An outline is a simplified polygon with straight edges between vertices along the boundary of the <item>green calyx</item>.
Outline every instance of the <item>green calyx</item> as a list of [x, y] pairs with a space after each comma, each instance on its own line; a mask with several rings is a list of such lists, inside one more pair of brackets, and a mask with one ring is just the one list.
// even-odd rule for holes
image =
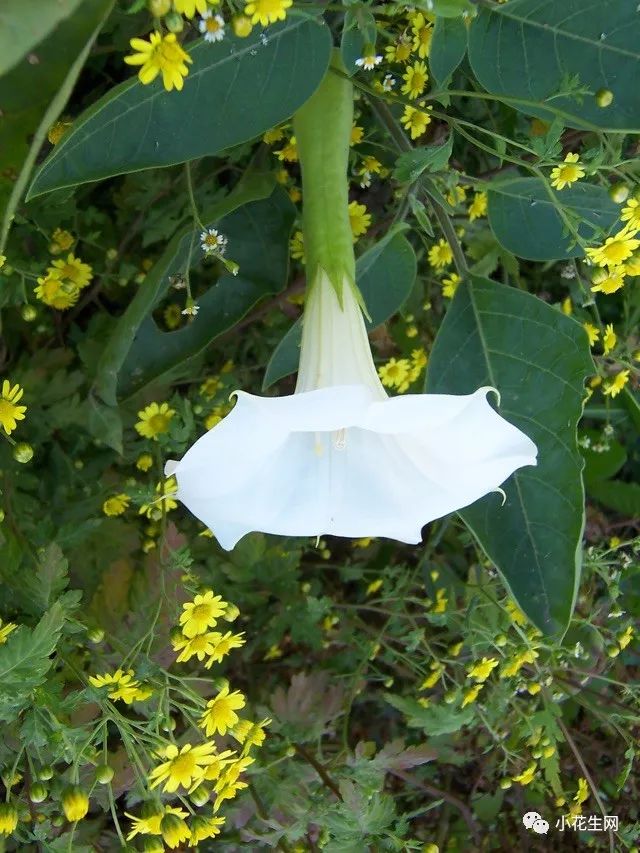
[[313, 95], [294, 116], [294, 129], [302, 174], [304, 242], [308, 283], [313, 284], [323, 269], [336, 290], [340, 302], [345, 281], [355, 288], [355, 260], [348, 206], [348, 162], [351, 130], [353, 121], [353, 86], [344, 71], [339, 52], [335, 50], [332, 62], [321, 84]]

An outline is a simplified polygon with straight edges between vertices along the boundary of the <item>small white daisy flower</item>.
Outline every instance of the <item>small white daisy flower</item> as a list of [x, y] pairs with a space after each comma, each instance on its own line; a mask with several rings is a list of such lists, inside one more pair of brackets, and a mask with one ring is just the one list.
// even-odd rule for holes
[[366, 170], [361, 173], [360, 188], [367, 188], [371, 186], [371, 173]]
[[214, 14], [212, 10], [206, 10], [201, 16], [199, 23], [199, 31], [204, 34], [205, 41], [212, 43], [218, 42], [225, 38], [225, 22], [221, 15]]
[[220, 233], [214, 228], [209, 228], [201, 233], [200, 239], [202, 251], [206, 254], [214, 254], [223, 255], [226, 249], [228, 241], [227, 237]]
[[378, 65], [382, 62], [382, 56], [370, 54], [360, 58], [355, 61], [356, 66], [368, 71], [372, 70]]
[[386, 74], [382, 82], [382, 87], [384, 92], [390, 92], [396, 84], [396, 79], [390, 74]]
[[194, 302], [192, 303], [188, 303], [186, 307], [181, 311], [182, 315], [197, 316], [199, 309], [199, 305]]

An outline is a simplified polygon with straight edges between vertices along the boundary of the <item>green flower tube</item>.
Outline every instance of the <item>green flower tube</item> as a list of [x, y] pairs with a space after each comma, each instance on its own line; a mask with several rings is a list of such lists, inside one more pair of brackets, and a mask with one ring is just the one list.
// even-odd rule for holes
[[349, 217], [348, 181], [347, 177], [350, 137], [353, 120], [353, 87], [349, 78], [338, 73], [343, 69], [339, 54], [336, 50], [331, 65], [319, 88], [294, 116], [294, 130], [302, 173], [304, 243], [308, 283], [312, 285], [316, 281], [320, 269], [326, 273], [341, 301], [344, 281], [355, 284], [355, 263], [352, 234]]

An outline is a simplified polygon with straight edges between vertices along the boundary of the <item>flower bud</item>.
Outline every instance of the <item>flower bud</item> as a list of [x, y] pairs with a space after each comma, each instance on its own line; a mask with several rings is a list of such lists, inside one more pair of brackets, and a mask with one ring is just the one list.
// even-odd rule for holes
[[503, 790], [507, 790], [512, 786], [512, 782], [509, 778], [505, 778], [500, 781], [500, 788]]
[[0, 508], [0, 523], [2, 523], [3, 522], [5, 517], [5, 513], [3, 509]]
[[101, 784], [106, 784], [110, 783], [114, 776], [114, 770], [110, 765], [106, 764], [101, 764], [96, 767], [95, 774], [96, 780]]
[[232, 24], [233, 30], [235, 35], [240, 38], [244, 38], [249, 36], [253, 28], [251, 21], [246, 15], [238, 15], [232, 19]]
[[89, 799], [86, 793], [78, 786], [70, 786], [63, 791], [62, 800], [62, 806], [65, 816], [69, 822], [75, 822], [83, 819], [87, 814], [89, 807]]
[[184, 21], [181, 15], [174, 11], [173, 11], [166, 15], [164, 22], [168, 30], [173, 33], [181, 33], [184, 27]]
[[143, 846], [143, 850], [146, 853], [164, 853], [165, 848], [163, 842], [159, 838], [149, 837], [144, 840]]
[[162, 836], [165, 842], [169, 847], [174, 848], [189, 838], [190, 832], [185, 821], [177, 815], [169, 813], [164, 815], [160, 823], [160, 828]]
[[209, 801], [211, 792], [209, 788], [205, 785], [201, 785], [193, 791], [189, 796], [191, 801], [197, 806], [200, 807]]
[[54, 772], [53, 768], [49, 765], [45, 765], [37, 772], [37, 776], [39, 780], [46, 781], [50, 780], [53, 776]]
[[159, 18], [164, 16], [171, 10], [171, 0], [148, 0], [148, 7], [153, 16]]
[[25, 442], [20, 442], [13, 447], [13, 456], [16, 461], [23, 464], [30, 462], [33, 457], [34, 453], [32, 446]]
[[596, 102], [599, 107], [604, 108], [610, 106], [614, 99], [614, 96], [611, 90], [602, 88], [596, 92], [595, 98]]
[[612, 201], [618, 204], [620, 204], [627, 200], [630, 192], [628, 185], [622, 182], [618, 182], [618, 183], [611, 185], [609, 189], [609, 196]]
[[223, 614], [223, 619], [229, 622], [235, 621], [238, 617], [240, 612], [238, 607], [235, 604], [229, 603]]
[[88, 638], [91, 643], [95, 644], [99, 644], [104, 640], [105, 634], [104, 630], [100, 628], [93, 628], [88, 634]]
[[15, 831], [18, 821], [18, 811], [11, 803], [0, 803], [0, 836], [5, 835], [9, 835]]
[[46, 786], [40, 782], [35, 782], [31, 787], [29, 793], [29, 799], [34, 803], [39, 803], [45, 800], [48, 794]]
[[22, 319], [26, 322], [31, 322], [36, 319], [37, 315], [37, 311], [35, 307], [29, 304], [24, 304], [21, 309], [21, 313]]

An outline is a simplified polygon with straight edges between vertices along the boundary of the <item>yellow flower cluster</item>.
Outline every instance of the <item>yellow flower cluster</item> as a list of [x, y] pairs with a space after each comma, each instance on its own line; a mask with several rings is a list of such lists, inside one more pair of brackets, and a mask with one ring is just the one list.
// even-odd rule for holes
[[[37, 279], [37, 286], [35, 290], [35, 295], [42, 303], [59, 310], [65, 310], [70, 308], [78, 301], [81, 291], [91, 283], [93, 272], [91, 266], [83, 262], [71, 252], [65, 259], [61, 258], [52, 261], [45, 274]], [[53, 233], [50, 248], [51, 254], [60, 254], [73, 244], [74, 238], [70, 233], [57, 228]]]
[[378, 369], [379, 378], [384, 386], [396, 390], [400, 393], [406, 392], [412, 383], [419, 378], [427, 364], [428, 359], [425, 352], [421, 347], [412, 351], [410, 358], [403, 358], [397, 359], [393, 357]]
[[626, 278], [640, 275], [640, 255], [637, 251], [640, 246], [638, 235], [640, 231], [640, 207], [637, 199], [631, 198], [621, 212], [621, 220], [626, 224], [619, 231], [605, 240], [602, 245], [585, 249], [587, 258], [597, 267], [592, 276], [592, 291], [608, 295], [616, 292], [624, 286]]
[[206, 659], [205, 668], [210, 668], [214, 663], [219, 662], [233, 649], [241, 647], [245, 642], [243, 634], [234, 634], [230, 632], [213, 631], [221, 618], [228, 622], [233, 622], [239, 614], [238, 607], [223, 601], [221, 597], [209, 590], [201, 594], [197, 594], [193, 600], [183, 605], [183, 611], [180, 617], [180, 629], [172, 639], [173, 650], [178, 653], [177, 662], [188, 662], [194, 655], [200, 662]]
[[[190, 816], [180, 808], [151, 803], [144, 806], [140, 816], [126, 814], [133, 822], [127, 841], [138, 835], [162, 836], [163, 843], [173, 849], [188, 841], [190, 847], [219, 834], [224, 824], [224, 818], [215, 816], [223, 802], [236, 796], [247, 784], [240, 777], [255, 760], [251, 753], [252, 748], [261, 746], [265, 739], [265, 728], [271, 720], [265, 719], [258, 723], [240, 717], [237, 712], [246, 706], [246, 699], [240, 691], [231, 691], [228, 681], [217, 683], [217, 694], [208, 701], [198, 723], [207, 740], [202, 743], [165, 744], [155, 753], [160, 762], [149, 773], [149, 789], [162, 786], [162, 791], [169, 794], [188, 793], [196, 805], [203, 806], [213, 798], [213, 805], [210, 814]], [[208, 656], [207, 666], [220, 661], [232, 649], [245, 643], [242, 634], [211, 632], [220, 618], [230, 622], [235, 620], [239, 614], [238, 608], [208, 590], [183, 605], [176, 636], [173, 641], [174, 650], [180, 652], [176, 660], [183, 663], [195, 655], [200, 661]], [[212, 738], [215, 734], [230, 735], [242, 747], [240, 751], [220, 748]]]
[[149, 698], [153, 692], [150, 687], [141, 685], [140, 681], [136, 680], [134, 671], [130, 669], [126, 671], [119, 669], [112, 673], [107, 673], [103, 675], [89, 676], [89, 683], [96, 688], [109, 687], [107, 694], [112, 701], [122, 700], [126, 704], [131, 704], [135, 701], [143, 701]]

